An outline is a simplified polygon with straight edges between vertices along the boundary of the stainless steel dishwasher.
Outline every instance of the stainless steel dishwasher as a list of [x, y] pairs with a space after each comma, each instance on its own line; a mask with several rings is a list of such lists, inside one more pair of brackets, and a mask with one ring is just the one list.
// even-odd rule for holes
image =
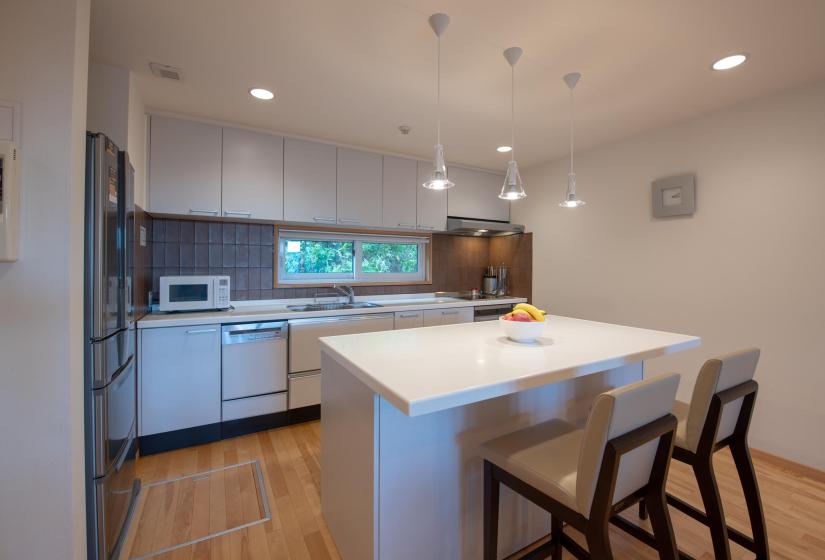
[[290, 332], [289, 341], [289, 410], [303, 409], [307, 411], [308, 418], [318, 413], [312, 409], [320, 404], [321, 386], [321, 356], [319, 338], [323, 337], [381, 331], [394, 329], [394, 313], [375, 313], [377, 314], [353, 315], [290, 320], [289, 325]]
[[222, 331], [222, 422], [281, 413], [287, 411], [287, 356], [288, 324], [284, 321], [223, 325]]

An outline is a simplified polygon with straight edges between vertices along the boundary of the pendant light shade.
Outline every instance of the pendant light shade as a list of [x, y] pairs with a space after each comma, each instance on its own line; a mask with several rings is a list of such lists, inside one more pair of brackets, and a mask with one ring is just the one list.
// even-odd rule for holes
[[450, 20], [448, 14], [438, 13], [432, 15], [429, 19], [429, 23], [437, 38], [437, 59], [436, 63], [437, 77], [436, 99], [437, 103], [437, 134], [433, 170], [429, 178], [421, 185], [425, 188], [432, 190], [444, 190], [453, 187], [454, 183], [448, 179], [446, 167], [443, 152], [443, 146], [440, 140], [440, 42], [441, 36], [446, 29]]
[[511, 68], [511, 159], [508, 164], [504, 182], [498, 198], [506, 200], [518, 200], [527, 197], [523, 182], [520, 176], [515, 155], [515, 136], [514, 132], [515, 122], [515, 114], [514, 110], [515, 104], [515, 78], [514, 74], [515, 66], [523, 53], [522, 49], [518, 47], [512, 47], [505, 50], [503, 54]]
[[582, 74], [573, 72], [565, 75], [563, 79], [570, 90], [570, 168], [564, 200], [558, 205], [564, 208], [576, 208], [587, 204], [578, 198], [576, 192], [576, 175], [574, 171], [574, 161], [573, 157], [574, 151], [574, 117], [573, 92]]

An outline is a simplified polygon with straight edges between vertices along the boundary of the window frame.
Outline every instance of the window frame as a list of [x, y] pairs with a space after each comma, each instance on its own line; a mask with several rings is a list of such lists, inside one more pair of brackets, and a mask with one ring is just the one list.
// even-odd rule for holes
[[[294, 287], [329, 286], [334, 283], [359, 286], [431, 284], [431, 247], [432, 235], [428, 233], [415, 234], [380, 231], [358, 230], [325, 230], [310, 228], [278, 228], [276, 232], [276, 243], [275, 287]], [[338, 242], [353, 242], [353, 273], [317, 273], [296, 275], [285, 273], [285, 249], [287, 241], [299, 239]], [[362, 242], [383, 243], [416, 243], [418, 247], [418, 271], [414, 273], [374, 273], [362, 271]]]

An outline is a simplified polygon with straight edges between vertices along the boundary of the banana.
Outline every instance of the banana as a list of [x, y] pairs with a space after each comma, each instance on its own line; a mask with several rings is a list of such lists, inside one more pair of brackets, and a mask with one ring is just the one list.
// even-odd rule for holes
[[520, 303], [514, 306], [514, 311], [518, 310], [522, 310], [527, 312], [534, 320], [539, 321], [544, 321], [545, 319], [546, 312], [535, 307], [535, 306], [525, 303]]

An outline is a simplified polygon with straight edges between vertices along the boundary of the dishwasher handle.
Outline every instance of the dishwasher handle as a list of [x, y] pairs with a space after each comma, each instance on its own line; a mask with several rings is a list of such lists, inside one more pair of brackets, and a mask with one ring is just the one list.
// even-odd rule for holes
[[278, 322], [250, 323], [225, 325], [222, 328], [222, 345], [249, 343], [273, 340], [286, 339], [288, 336], [288, 323], [284, 321]]

